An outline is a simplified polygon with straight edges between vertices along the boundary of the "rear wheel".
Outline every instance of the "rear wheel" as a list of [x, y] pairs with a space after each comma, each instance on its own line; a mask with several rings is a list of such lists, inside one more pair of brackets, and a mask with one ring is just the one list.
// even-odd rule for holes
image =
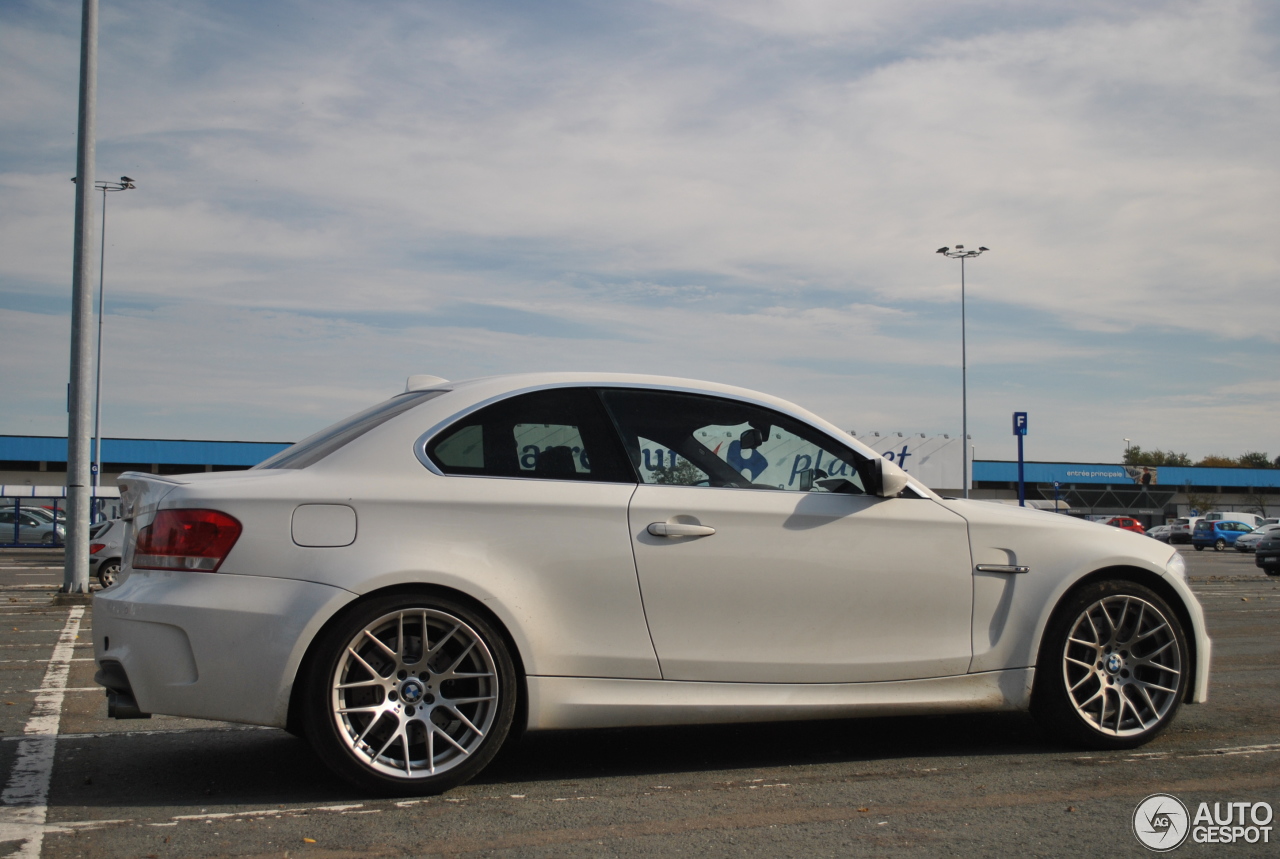
[[303, 729], [318, 754], [335, 772], [364, 789], [384, 794], [418, 795], [442, 792], [473, 777], [492, 759], [509, 733], [515, 708], [516, 680], [513, 664], [503, 640], [482, 615], [459, 601], [428, 595], [396, 595], [372, 600], [358, 607], [330, 630], [311, 663], [304, 696]]
[[1032, 705], [1033, 713], [1049, 731], [1075, 745], [1100, 749], [1132, 748], [1144, 744], [1164, 730], [1173, 719], [1189, 683], [1189, 651], [1180, 620], [1161, 597], [1144, 586], [1129, 581], [1106, 581], [1088, 585], [1067, 600], [1056, 612], [1046, 631], [1037, 665]]
[[121, 562], [119, 558], [113, 558], [105, 561], [98, 567], [97, 577], [102, 587], [107, 588], [115, 584], [118, 579], [121, 566]]
[[1197, 544], [1194, 547], [1196, 551], [1202, 551], [1205, 547]]

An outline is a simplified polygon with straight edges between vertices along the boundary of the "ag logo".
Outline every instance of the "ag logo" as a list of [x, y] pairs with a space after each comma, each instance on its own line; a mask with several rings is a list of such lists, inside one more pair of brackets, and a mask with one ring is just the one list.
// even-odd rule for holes
[[1190, 819], [1185, 805], [1177, 798], [1168, 794], [1153, 794], [1142, 801], [1134, 811], [1132, 823], [1134, 834], [1145, 847], [1156, 852], [1166, 852], [1179, 847], [1186, 839], [1190, 830]]

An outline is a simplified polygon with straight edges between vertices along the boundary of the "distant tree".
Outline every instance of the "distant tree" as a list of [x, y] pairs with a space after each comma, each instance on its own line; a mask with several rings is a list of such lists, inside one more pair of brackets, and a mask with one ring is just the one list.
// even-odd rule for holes
[[1256, 512], [1264, 518], [1268, 518], [1267, 507], [1269, 502], [1273, 503], [1271, 497], [1257, 489], [1252, 489], [1245, 497], [1246, 503], [1252, 506]]
[[1195, 512], [1190, 515], [1203, 515], [1214, 508], [1215, 503], [1218, 499], [1218, 495], [1208, 494], [1192, 493], [1188, 485], [1184, 493], [1190, 510]]
[[1124, 464], [1142, 466], [1190, 466], [1191, 462], [1187, 454], [1159, 450], [1144, 451], [1140, 447], [1135, 445], [1126, 450], [1124, 458]]
[[653, 475], [654, 483], [672, 485], [694, 485], [701, 481], [706, 479], [706, 475], [691, 462], [686, 459], [680, 458], [675, 466], [661, 466], [655, 469]]
[[1228, 457], [1219, 455], [1208, 455], [1195, 464], [1200, 467], [1238, 467], [1238, 461]]
[[1273, 465], [1267, 453], [1263, 452], [1252, 451], [1241, 455], [1237, 461], [1239, 466], [1249, 468], [1272, 468]]

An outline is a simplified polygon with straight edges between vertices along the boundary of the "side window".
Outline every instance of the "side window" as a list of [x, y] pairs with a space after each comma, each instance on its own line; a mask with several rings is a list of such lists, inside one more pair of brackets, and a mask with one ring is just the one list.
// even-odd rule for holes
[[867, 483], [859, 470], [868, 464], [855, 452], [806, 424], [772, 410], [732, 400], [699, 395], [631, 389], [603, 389], [601, 395], [622, 436], [625, 449], [643, 482], [716, 487], [865, 494]]
[[502, 400], [461, 419], [435, 436], [427, 445], [426, 454], [445, 474], [606, 482], [635, 483], [635, 477], [597, 395], [589, 389], [567, 388], [532, 392]]

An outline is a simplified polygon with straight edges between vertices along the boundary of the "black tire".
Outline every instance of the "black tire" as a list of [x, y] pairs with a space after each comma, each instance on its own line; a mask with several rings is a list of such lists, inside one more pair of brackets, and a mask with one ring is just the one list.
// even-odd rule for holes
[[100, 584], [104, 589], [110, 587], [115, 584], [119, 576], [121, 565], [121, 558], [112, 558], [106, 560], [99, 565], [97, 573], [97, 578]]
[[366, 791], [383, 795], [415, 796], [439, 793], [473, 778], [497, 753], [511, 730], [518, 688], [515, 668], [505, 640], [483, 615], [461, 601], [426, 593], [389, 595], [358, 604], [324, 632], [305, 673], [301, 729], [319, 756], [334, 772]]
[[1196, 551], [1203, 551], [1205, 547], [1201, 545], [1195, 545], [1194, 547]]
[[1055, 611], [1042, 640], [1033, 689], [1032, 713], [1052, 737], [1089, 749], [1129, 749], [1145, 744], [1167, 728], [1175, 716], [1190, 683], [1189, 649], [1181, 620], [1162, 597], [1143, 585], [1123, 580], [1092, 582], [1069, 596]]
[[1224, 550], [1226, 546], [1226, 542], [1224, 538], [1218, 538], [1214, 544], [1214, 550], [1219, 552]]

